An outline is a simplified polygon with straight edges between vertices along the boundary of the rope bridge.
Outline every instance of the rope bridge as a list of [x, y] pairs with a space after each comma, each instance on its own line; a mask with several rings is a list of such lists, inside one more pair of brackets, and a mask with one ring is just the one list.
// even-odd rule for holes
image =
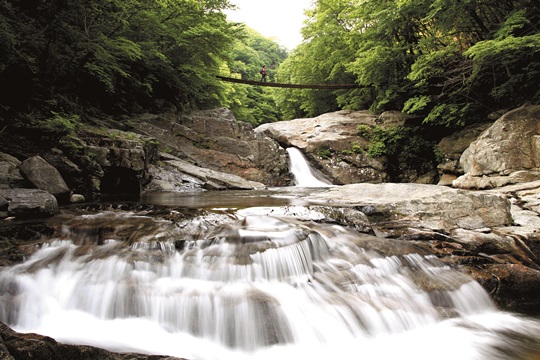
[[286, 88], [309, 89], [347, 89], [360, 88], [360, 86], [356, 84], [294, 84], [288, 83], [266, 82], [233, 78], [224, 76], [216, 75], [217, 78], [223, 81], [242, 84], [251, 85], [273, 87]]

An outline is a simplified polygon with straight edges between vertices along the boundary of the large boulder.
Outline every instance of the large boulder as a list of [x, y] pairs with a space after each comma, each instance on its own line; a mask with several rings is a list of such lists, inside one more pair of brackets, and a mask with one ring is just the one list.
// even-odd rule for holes
[[133, 119], [132, 123], [138, 131], [158, 139], [161, 150], [200, 167], [239, 176], [247, 180], [261, 183], [272, 186], [282, 186], [290, 183], [290, 179], [286, 153], [275, 141], [267, 137], [254, 133], [250, 124], [237, 121], [230, 110], [223, 108], [218, 109], [184, 112], [179, 114], [145, 115]]
[[[540, 105], [527, 105], [506, 113], [489, 128], [482, 133], [463, 153], [460, 159], [465, 175], [455, 180], [452, 186], [462, 188], [488, 188], [520, 182], [520, 177], [530, 181], [540, 179], [540, 172], [537, 171], [540, 166]], [[528, 177], [522, 174], [515, 179], [503, 178], [488, 180], [481, 178], [485, 176], [494, 177], [507, 176], [518, 171], [531, 171]]]
[[275, 140], [284, 147], [295, 147], [301, 150], [313, 166], [337, 184], [343, 184], [365, 182], [379, 183], [387, 180], [385, 158], [373, 159], [364, 152], [354, 150], [366, 147], [370, 142], [358, 135], [358, 126], [362, 124], [370, 126], [381, 126], [387, 123], [391, 125], [398, 125], [403, 124], [403, 119], [396, 119], [395, 114], [378, 117], [366, 111], [357, 111], [344, 110], [321, 115], [315, 118], [301, 119], [264, 124], [256, 128], [255, 132], [269, 137]]
[[438, 151], [444, 156], [443, 161], [438, 165], [439, 179], [440, 177], [439, 185], [450, 185], [458, 176], [463, 175], [463, 169], [459, 161], [463, 153], [470, 145], [474, 141], [488, 128], [494, 123], [492, 122], [484, 123], [474, 124], [441, 139], [437, 146]]
[[30, 158], [29, 158], [22, 162], [19, 168], [20, 171], [23, 176], [38, 189], [44, 190], [55, 196], [59, 202], [68, 202], [70, 190], [63, 178], [57, 169], [44, 160], [41, 156], [35, 156]]
[[49, 217], [57, 214], [59, 210], [56, 198], [51, 194], [46, 191], [38, 189], [8, 189], [6, 190], [0, 190], [0, 198], [4, 198], [8, 202], [7, 215], [19, 218], [36, 218]]

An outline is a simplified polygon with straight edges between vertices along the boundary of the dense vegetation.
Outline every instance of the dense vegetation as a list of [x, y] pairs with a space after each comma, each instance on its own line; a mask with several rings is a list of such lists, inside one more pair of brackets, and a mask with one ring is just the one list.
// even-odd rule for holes
[[130, 0], [12, 0], [0, 2], [0, 109], [3, 120], [17, 113], [31, 113], [30, 119], [38, 119], [49, 116], [67, 119], [90, 114], [129, 114], [145, 111], [164, 111], [171, 108], [185, 109], [218, 106], [225, 102], [226, 95], [224, 85], [215, 79], [215, 75], [228, 58], [240, 30], [228, 21], [222, 11], [230, 6], [226, 0], [164, 0], [160, 1]]
[[540, 0], [401, 0], [397, 1], [367, 0], [319, 0], [308, 13], [309, 18], [303, 30], [305, 42], [293, 51], [279, 70], [279, 76], [318, 83], [357, 83], [363, 87], [352, 91], [302, 91], [280, 90], [276, 101], [287, 118], [316, 115], [341, 108], [358, 109], [370, 108], [374, 113], [389, 110], [400, 110], [420, 116], [426, 124], [437, 124], [451, 127], [464, 125], [468, 121], [474, 121], [492, 111], [519, 106], [525, 102], [538, 102], [540, 97], [538, 82], [540, 75]]
[[[312, 115], [340, 109], [370, 109], [377, 113], [386, 110], [401, 110], [419, 116], [425, 123], [452, 127], [461, 126], [494, 110], [516, 107], [527, 101], [538, 102], [540, 94], [538, 83], [540, 76], [540, 0], [319, 0], [314, 2], [303, 30], [304, 42], [289, 54], [276, 43], [243, 26], [228, 22], [223, 11], [231, 7], [227, 0], [0, 0], [0, 122], [5, 123], [15, 118], [22, 122], [43, 121], [67, 126], [87, 116], [117, 115], [226, 106], [232, 109], [240, 120], [255, 124]], [[271, 80], [278, 78], [297, 83], [358, 83], [360, 88], [352, 90], [279, 90], [224, 83], [215, 78], [216, 74], [257, 80], [261, 65], [268, 65]]]

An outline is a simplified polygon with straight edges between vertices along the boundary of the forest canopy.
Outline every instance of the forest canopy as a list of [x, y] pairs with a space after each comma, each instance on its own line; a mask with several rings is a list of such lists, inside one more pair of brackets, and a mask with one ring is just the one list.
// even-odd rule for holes
[[[242, 25], [227, 21], [224, 11], [232, 7], [228, 0], [0, 0], [0, 120], [4, 122], [15, 114], [27, 114], [27, 118], [69, 118], [104, 115], [128, 115], [136, 113], [207, 108], [225, 106], [232, 109], [239, 120], [257, 124], [300, 117], [309, 117], [340, 109], [369, 109], [375, 113], [391, 110], [399, 110], [421, 117], [426, 124], [460, 127], [493, 111], [539, 101], [540, 55], [540, 0], [316, 0], [307, 12], [308, 18], [303, 29], [304, 42], [288, 54], [279, 44]], [[271, 89], [219, 82], [216, 74], [255, 80], [262, 65], [268, 66], [270, 80], [285, 79], [293, 83], [354, 83], [360, 86], [352, 90]]]
[[538, 102], [540, 97], [540, 1], [536, 0], [349, 0], [318, 0], [308, 12], [308, 19], [303, 30], [304, 42], [292, 52], [279, 70], [280, 76], [309, 78], [313, 82], [357, 83], [362, 87], [352, 91], [310, 91], [296, 92], [281, 89], [278, 93], [278, 103], [286, 118], [315, 115], [339, 109], [371, 109], [375, 114], [387, 110], [400, 110], [419, 116], [427, 123], [452, 127], [465, 125], [466, 119], [472, 121], [494, 111], [519, 106], [526, 102]]
[[1, 93], [0, 108], [4, 113], [16, 110], [75, 113], [94, 111], [106, 114], [126, 114], [144, 111], [162, 111], [170, 107], [185, 109], [218, 106], [225, 101], [224, 86], [214, 78], [220, 66], [228, 60], [239, 28], [228, 22], [223, 11], [231, 6], [227, 0], [11, 0], [0, 2], [0, 59]]

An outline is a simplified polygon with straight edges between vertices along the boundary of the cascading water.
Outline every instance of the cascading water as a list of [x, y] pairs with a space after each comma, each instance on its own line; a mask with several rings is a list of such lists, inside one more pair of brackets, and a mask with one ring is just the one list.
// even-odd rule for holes
[[316, 177], [313, 170], [300, 150], [294, 147], [286, 148], [289, 155], [290, 171], [293, 174], [296, 186], [307, 187], [327, 187], [332, 185], [329, 181], [322, 179], [322, 177]]
[[62, 233], [44, 245], [26, 262], [0, 271], [0, 320], [8, 323], [17, 331], [42, 333], [65, 343], [88, 344], [115, 350], [172, 355], [196, 360], [215, 359], [418, 359], [528, 359], [531, 341], [538, 346], [540, 327], [537, 322], [497, 311], [485, 291], [475, 282], [432, 257], [411, 253], [390, 255], [380, 251], [381, 245], [371, 237], [336, 225], [318, 224], [288, 216], [277, 216], [274, 208], [248, 208], [232, 212], [212, 213], [177, 225], [126, 212], [107, 212], [79, 217], [66, 224]]

